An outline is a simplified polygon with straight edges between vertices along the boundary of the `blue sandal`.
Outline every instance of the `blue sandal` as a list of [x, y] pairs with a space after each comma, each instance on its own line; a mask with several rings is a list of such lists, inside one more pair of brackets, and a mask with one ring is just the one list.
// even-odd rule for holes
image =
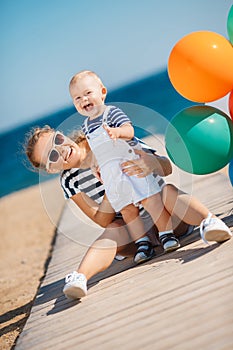
[[137, 248], [137, 250], [134, 256], [134, 262], [137, 264], [139, 264], [149, 260], [154, 256], [155, 256], [155, 252], [153, 248], [152, 243], [148, 240], [142, 240], [140, 241], [135, 243]]
[[179, 240], [176, 238], [172, 231], [170, 232], [161, 234], [159, 237], [159, 239], [163, 248], [165, 252], [170, 252], [175, 250], [179, 248], [180, 246]]

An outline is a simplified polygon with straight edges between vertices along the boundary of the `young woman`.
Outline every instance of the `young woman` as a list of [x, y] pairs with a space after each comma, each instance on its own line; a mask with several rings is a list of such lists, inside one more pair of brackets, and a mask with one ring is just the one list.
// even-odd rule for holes
[[[102, 183], [91, 172], [92, 155], [84, 134], [77, 136], [76, 143], [61, 133], [47, 126], [46, 127], [33, 129], [28, 137], [25, 145], [27, 157], [35, 168], [43, 169], [50, 173], [61, 172], [61, 183], [66, 197], [72, 199], [87, 216], [102, 227], [106, 228], [102, 235], [96, 240], [88, 250], [81, 262], [77, 270], [66, 276], [63, 292], [67, 297], [75, 299], [87, 295], [87, 281], [93, 276], [109, 267], [117, 254], [132, 256], [135, 252], [135, 245], [132, 241], [123, 220], [117, 217], [105, 196]], [[189, 225], [201, 225], [201, 235], [204, 240], [222, 242], [231, 238], [232, 234], [229, 229], [221, 220], [217, 218], [202, 204], [196, 198], [189, 196], [172, 185], [162, 184], [162, 199], [165, 207], [177, 223], [178, 218], [182, 227], [180, 233], [185, 233]], [[154, 172], [162, 177], [171, 174], [171, 164], [167, 158], [139, 151], [140, 159], [123, 163], [123, 171], [129, 175], [144, 176], [149, 173]], [[150, 232], [156, 234], [156, 228], [151, 223], [147, 227]], [[148, 223], [148, 216], [144, 219]]]

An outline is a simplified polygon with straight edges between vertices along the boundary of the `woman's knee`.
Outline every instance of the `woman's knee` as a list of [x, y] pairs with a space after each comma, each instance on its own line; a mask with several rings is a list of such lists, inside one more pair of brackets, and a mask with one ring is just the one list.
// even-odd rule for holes
[[93, 244], [92, 247], [95, 248], [101, 249], [112, 248], [110, 249], [115, 248], [116, 250], [117, 246], [117, 242], [113, 239], [108, 238], [103, 236], [102, 234]]
[[115, 220], [107, 226], [107, 227], [104, 231], [99, 238], [99, 239], [103, 239], [118, 240], [118, 239], [120, 235], [124, 235], [127, 232], [124, 221], [122, 219], [118, 219], [116, 220]]
[[135, 206], [131, 204], [131, 205], [126, 206], [126, 207], [121, 210], [121, 213], [123, 217], [126, 222], [129, 222], [133, 220], [138, 217], [139, 213], [139, 211], [138, 207]]
[[131, 240], [129, 233], [123, 220], [119, 219], [112, 222], [105, 230], [98, 239], [102, 240], [106, 240], [106, 244], [108, 244], [112, 246], [116, 244], [117, 246], [118, 247], [123, 246], [129, 243]]
[[163, 187], [162, 192], [162, 197], [166, 197], [169, 193], [169, 192], [173, 192], [177, 190], [177, 189], [174, 185], [170, 184], [167, 184]]
[[163, 187], [162, 192], [162, 198], [167, 198], [167, 196], [169, 196], [173, 195], [178, 196], [180, 194], [186, 194], [186, 193], [175, 186], [176, 185], [171, 184], [167, 184]]
[[165, 206], [171, 203], [175, 204], [174, 203], [174, 199], [175, 201], [179, 194], [179, 190], [174, 185], [170, 184], [167, 184], [163, 187], [162, 192], [162, 200]]
[[119, 228], [124, 226], [125, 225], [124, 221], [120, 218], [118, 219], [116, 219], [113, 221], [106, 227], [105, 231], [109, 229], [115, 229], [113, 228], [119, 229]]

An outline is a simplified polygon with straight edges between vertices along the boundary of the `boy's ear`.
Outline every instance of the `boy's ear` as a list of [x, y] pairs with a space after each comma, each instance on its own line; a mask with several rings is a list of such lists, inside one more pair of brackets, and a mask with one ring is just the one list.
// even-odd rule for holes
[[107, 91], [106, 87], [102, 87], [102, 93], [105, 97], [107, 93]]

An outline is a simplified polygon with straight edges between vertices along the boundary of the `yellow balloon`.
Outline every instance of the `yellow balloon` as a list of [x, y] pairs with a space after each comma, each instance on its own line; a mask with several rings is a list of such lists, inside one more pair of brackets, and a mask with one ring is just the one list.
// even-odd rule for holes
[[176, 44], [171, 51], [168, 62], [168, 72], [170, 80], [176, 90], [184, 97], [192, 101], [202, 103], [214, 101], [223, 97], [233, 89], [233, 47], [229, 41], [219, 34], [208, 31], [199, 31], [188, 34], [179, 41]]

